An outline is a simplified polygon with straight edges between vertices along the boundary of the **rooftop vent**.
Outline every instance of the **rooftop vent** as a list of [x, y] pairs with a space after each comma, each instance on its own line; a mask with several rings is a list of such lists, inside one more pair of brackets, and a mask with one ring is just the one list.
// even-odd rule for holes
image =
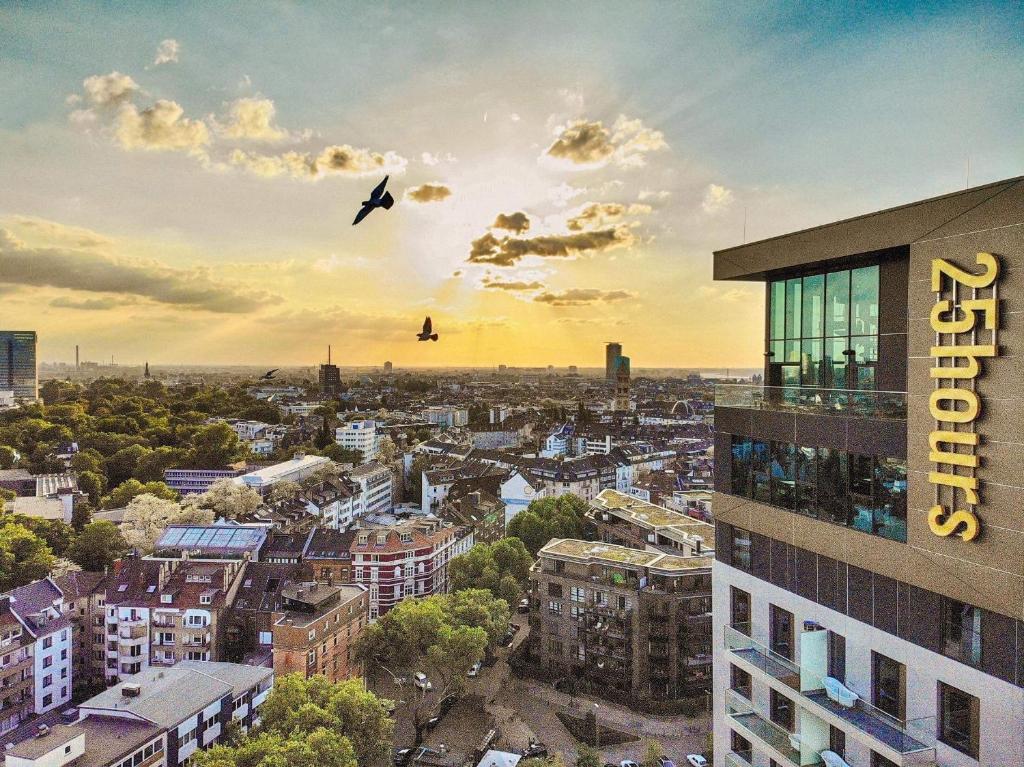
[[36, 734], [36, 738], [42, 738], [47, 736], [50, 732], [49, 726], [45, 724], [42, 724], [37, 727]]
[[142, 690], [141, 685], [134, 683], [127, 683], [122, 686], [122, 693], [124, 697], [140, 697]]

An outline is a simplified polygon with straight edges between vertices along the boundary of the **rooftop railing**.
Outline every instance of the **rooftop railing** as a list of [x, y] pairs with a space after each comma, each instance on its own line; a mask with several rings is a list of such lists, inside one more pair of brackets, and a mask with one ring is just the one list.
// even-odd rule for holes
[[907, 418], [907, 392], [809, 388], [803, 387], [769, 386], [741, 384], [718, 384], [715, 388], [715, 407], [722, 407], [835, 416], [903, 420]]

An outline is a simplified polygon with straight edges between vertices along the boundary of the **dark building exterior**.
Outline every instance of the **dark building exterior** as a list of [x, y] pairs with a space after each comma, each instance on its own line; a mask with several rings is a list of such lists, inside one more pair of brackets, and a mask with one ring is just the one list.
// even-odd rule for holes
[[319, 390], [322, 395], [329, 397], [334, 397], [339, 395], [342, 390], [340, 371], [339, 366], [328, 363], [326, 364], [321, 364], [319, 368]]
[[35, 400], [38, 396], [37, 351], [37, 337], [35, 331], [0, 331], [0, 390], [13, 391], [15, 399]]
[[1024, 414], [1020, 389], [1023, 336], [1019, 319], [1024, 294], [1024, 179], [1013, 179], [718, 252], [714, 263], [715, 279], [765, 282], [764, 386], [719, 386], [716, 392], [715, 498], [715, 753], [734, 765], [971, 765], [1024, 764]]
[[552, 675], [582, 680], [591, 691], [635, 706], [698, 698], [702, 704], [711, 684], [710, 581], [711, 555], [686, 557], [579, 540], [555, 539], [542, 548], [531, 574], [530, 659]]

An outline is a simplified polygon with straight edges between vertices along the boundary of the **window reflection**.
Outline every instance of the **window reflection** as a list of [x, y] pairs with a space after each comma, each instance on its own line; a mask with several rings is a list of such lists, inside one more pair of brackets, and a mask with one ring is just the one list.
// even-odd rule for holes
[[788, 442], [755, 440], [740, 436], [732, 436], [731, 486], [733, 494], [839, 525], [848, 526], [866, 533], [902, 542], [906, 542], [907, 490], [906, 464], [903, 459], [864, 455], [828, 448], [801, 447]]
[[872, 266], [772, 282], [769, 291], [769, 316], [768, 341], [770, 385], [869, 390], [876, 389], [876, 369], [878, 356], [879, 266]]

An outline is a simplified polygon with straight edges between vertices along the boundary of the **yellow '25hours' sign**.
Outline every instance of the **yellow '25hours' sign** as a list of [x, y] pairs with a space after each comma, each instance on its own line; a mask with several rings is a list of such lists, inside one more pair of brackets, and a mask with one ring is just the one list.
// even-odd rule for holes
[[[938, 296], [930, 314], [930, 324], [936, 335], [936, 345], [932, 346], [930, 355], [934, 362], [929, 375], [937, 383], [929, 399], [930, 412], [937, 426], [929, 435], [929, 461], [935, 464], [935, 470], [929, 472], [928, 480], [935, 486], [935, 505], [930, 509], [928, 520], [931, 531], [938, 536], [956, 535], [967, 541], [975, 539], [981, 530], [976, 508], [980, 504], [978, 470], [981, 461], [977, 453], [980, 438], [975, 426], [982, 410], [982, 401], [976, 390], [975, 380], [981, 372], [981, 359], [998, 356], [997, 334], [999, 325], [997, 280], [999, 275], [999, 262], [991, 253], [977, 253], [975, 263], [984, 270], [979, 274], [966, 271], [941, 258], [932, 260], [931, 289]], [[941, 502], [944, 487], [951, 498], [948, 505]], [[985, 292], [985, 297], [979, 297], [980, 290]]]

